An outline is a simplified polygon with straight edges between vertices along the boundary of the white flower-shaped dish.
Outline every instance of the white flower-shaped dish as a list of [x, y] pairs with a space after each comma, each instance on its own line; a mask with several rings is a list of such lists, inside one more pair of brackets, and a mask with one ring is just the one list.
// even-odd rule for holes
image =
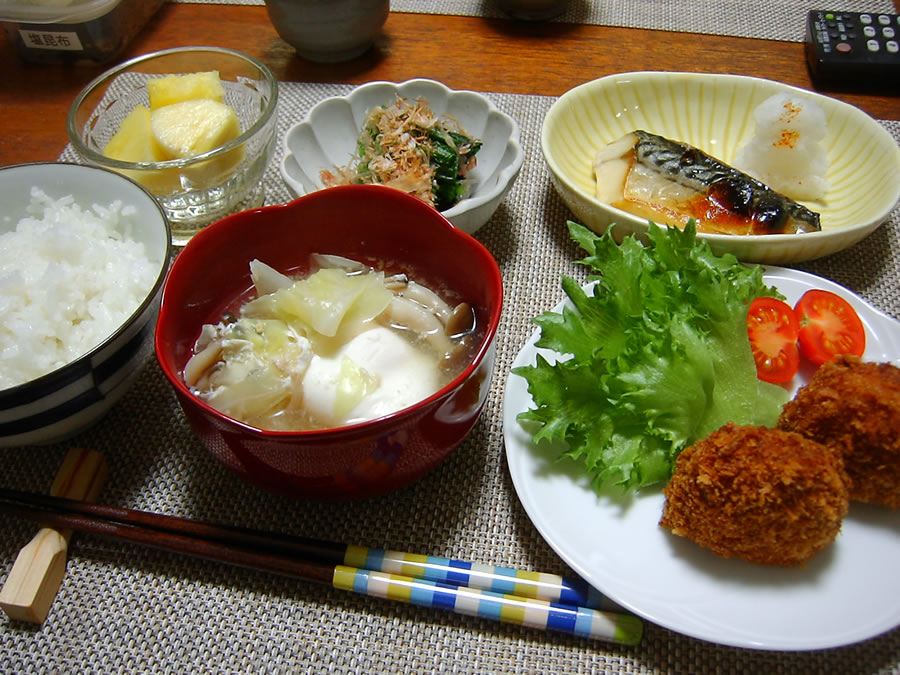
[[743, 261], [776, 264], [804, 261], [832, 254], [854, 244], [875, 230], [889, 215], [900, 195], [900, 150], [889, 132], [858, 108], [832, 98], [765, 79], [727, 75], [655, 72], [634, 72], [609, 76], [580, 85], [562, 95], [549, 110], [543, 122], [541, 144], [554, 187], [579, 221], [601, 234], [613, 222], [617, 239], [631, 233], [641, 236], [647, 232], [647, 221], [596, 199], [593, 162], [597, 149], [637, 128], [695, 146], [727, 163], [733, 162], [738, 150], [755, 132], [753, 109], [774, 93], [791, 92], [815, 102], [825, 111], [827, 130], [823, 143], [830, 163], [825, 177], [830, 185], [823, 203], [803, 202], [821, 215], [821, 232], [744, 236], [700, 233], [717, 254], [732, 253]]
[[506, 195], [520, 172], [524, 158], [518, 124], [513, 118], [499, 110], [489, 99], [475, 92], [452, 90], [433, 80], [415, 79], [398, 84], [380, 81], [360, 85], [347, 96], [328, 98], [315, 105], [304, 119], [290, 128], [285, 135], [281, 174], [289, 190], [296, 197], [324, 188], [319, 172], [348, 164], [355, 154], [357, 139], [367, 114], [374, 107], [389, 104], [397, 97], [425, 99], [436, 116], [447, 115], [455, 118], [470, 135], [484, 143], [477, 155], [477, 165], [468, 175], [468, 193], [460, 202], [442, 213], [458, 228], [471, 235], [487, 222]]

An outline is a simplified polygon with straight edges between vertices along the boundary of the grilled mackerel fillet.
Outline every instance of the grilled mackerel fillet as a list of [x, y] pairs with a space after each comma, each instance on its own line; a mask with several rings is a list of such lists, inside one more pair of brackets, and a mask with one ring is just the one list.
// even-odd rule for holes
[[698, 231], [736, 235], [791, 234], [820, 231], [819, 215], [767, 186], [758, 180], [716, 159], [694, 147], [640, 130], [636, 130], [600, 149], [595, 158], [596, 198], [613, 206], [662, 224], [684, 225], [693, 217]]

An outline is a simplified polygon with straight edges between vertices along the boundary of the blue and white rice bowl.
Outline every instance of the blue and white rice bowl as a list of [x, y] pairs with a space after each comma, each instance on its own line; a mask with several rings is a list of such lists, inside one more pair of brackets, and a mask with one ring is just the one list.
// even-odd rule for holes
[[[147, 358], [152, 354], [154, 329], [171, 252], [171, 235], [168, 221], [160, 206], [146, 190], [126, 177], [102, 168], [56, 162], [26, 164], [0, 168], [0, 202], [5, 207], [0, 222], [0, 235], [13, 230], [28, 213], [32, 188], [37, 187], [53, 200], [69, 196], [86, 212], [95, 204], [105, 208], [115, 201], [122, 201], [123, 213], [127, 211], [129, 239], [143, 244], [143, 250], [153, 265], [152, 283], [142, 284], [139, 291], [143, 296], [135, 309], [117, 328], [80, 356], [62, 366], [28, 381], [0, 389], [0, 447], [46, 444], [61, 441], [86, 429], [100, 419], [129, 389]], [[7, 311], [0, 306], [0, 316]]]

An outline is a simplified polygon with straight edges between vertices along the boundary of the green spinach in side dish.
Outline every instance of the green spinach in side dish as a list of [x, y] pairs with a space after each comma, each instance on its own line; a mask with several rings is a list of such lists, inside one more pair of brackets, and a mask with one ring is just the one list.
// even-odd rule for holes
[[357, 153], [349, 165], [319, 172], [323, 183], [327, 187], [348, 184], [384, 184], [407, 192], [443, 211], [457, 204], [465, 195], [467, 187], [467, 175], [477, 165], [476, 155], [483, 145], [481, 140], [470, 137], [457, 121], [449, 116], [436, 116], [424, 99], [410, 99], [398, 97], [392, 104], [376, 107], [368, 113], [357, 140]]
[[538, 353], [535, 365], [516, 368], [512, 371], [526, 380], [535, 406], [517, 416], [536, 441], [564, 441], [567, 455], [583, 464], [596, 490], [609, 482], [633, 489], [669, 480], [679, 451], [728, 422], [773, 426], [788, 395], [786, 389], [759, 380], [747, 333], [747, 305], [757, 296], [784, 297], [764, 283], [761, 267], [745, 267], [732, 255], [716, 256], [705, 242], [697, 239], [693, 221], [684, 230], [650, 225], [648, 246], [629, 236], [618, 246], [609, 230], [601, 237], [580, 224], [568, 222], [570, 235], [589, 255], [578, 262], [591, 268], [593, 287], [585, 291], [577, 281], [564, 275], [561, 282], [569, 301], [561, 313], [547, 312], [533, 320], [541, 328], [537, 346], [559, 353], [559, 361], [552, 363]]

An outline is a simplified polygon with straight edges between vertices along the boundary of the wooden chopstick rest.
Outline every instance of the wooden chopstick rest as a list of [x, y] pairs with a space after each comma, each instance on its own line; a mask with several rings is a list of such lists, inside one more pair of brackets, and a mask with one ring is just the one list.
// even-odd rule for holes
[[[0, 606], [10, 619], [35, 623], [41, 623], [45, 620], [65, 574], [67, 547], [72, 531], [43, 527], [19, 553], [0, 593]], [[73, 448], [67, 453], [50, 489], [50, 495], [88, 501], [96, 501], [108, 473], [108, 466], [102, 455], [92, 450]]]

